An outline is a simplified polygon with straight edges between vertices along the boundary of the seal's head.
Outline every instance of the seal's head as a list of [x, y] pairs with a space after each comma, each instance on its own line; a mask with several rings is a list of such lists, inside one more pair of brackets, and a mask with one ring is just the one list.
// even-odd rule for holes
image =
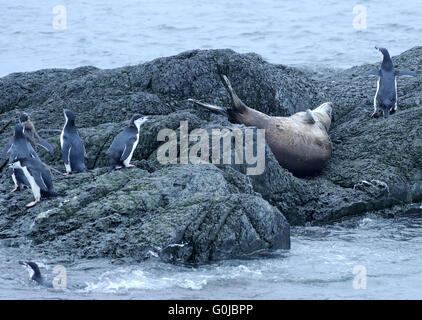
[[318, 107], [313, 110], [312, 111], [313, 116], [317, 118], [324, 126], [327, 131], [327, 133], [329, 129], [332, 121], [333, 121], [333, 117], [332, 113], [333, 109], [333, 103], [331, 102], [327, 102], [322, 104]]

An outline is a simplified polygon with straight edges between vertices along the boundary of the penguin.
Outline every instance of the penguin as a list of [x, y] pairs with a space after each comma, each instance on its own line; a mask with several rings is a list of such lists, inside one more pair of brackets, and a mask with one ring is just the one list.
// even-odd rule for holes
[[30, 279], [34, 281], [40, 285], [44, 287], [50, 288], [54, 288], [53, 287], [52, 283], [49, 282], [45, 280], [45, 279], [41, 274], [40, 270], [38, 266], [35, 262], [28, 261], [28, 262], [19, 261], [19, 264], [23, 266], [29, 271], [30, 275]]
[[67, 175], [73, 172], [86, 172], [85, 159], [85, 149], [82, 141], [77, 131], [75, 124], [75, 115], [71, 110], [65, 109], [64, 112], [65, 120], [66, 118], [65, 124], [60, 136], [61, 150], [66, 172], [64, 175]]
[[[39, 157], [33, 148], [31, 143], [29, 142], [24, 134], [24, 128], [22, 124], [16, 124], [14, 131], [13, 142], [9, 149], [10, 153], [9, 160], [9, 164], [13, 163], [17, 159], [22, 158], [20, 159], [29, 158], [34, 158], [40, 161]], [[30, 187], [30, 183], [26, 178], [22, 170], [17, 168], [9, 168], [15, 186], [11, 193], [15, 192], [19, 190], [24, 186]]]
[[115, 169], [119, 169], [123, 167], [130, 168], [135, 167], [135, 165], [130, 164], [134, 151], [137, 146], [139, 140], [140, 126], [148, 120], [148, 117], [144, 117], [140, 114], [136, 114], [131, 118], [129, 126], [123, 129], [114, 139], [111, 145], [108, 150], [109, 160], [110, 165], [109, 172]]
[[27, 208], [31, 208], [41, 201], [41, 198], [46, 198], [57, 197], [58, 195], [54, 188], [52, 179], [50, 171], [45, 167], [41, 161], [35, 158], [30, 157], [28, 158], [17, 158], [10, 166], [14, 169], [21, 169], [30, 186], [34, 196], [34, 200], [26, 205]]
[[35, 151], [30, 151], [29, 144], [23, 133], [23, 128], [22, 124], [17, 124], [15, 127], [15, 137], [9, 163], [10, 168], [15, 172], [20, 169], [22, 173], [15, 173], [15, 177], [16, 181], [15, 183], [29, 185], [33, 193], [35, 200], [26, 205], [29, 208], [34, 206], [41, 200], [41, 196], [46, 197], [54, 197], [58, 195], [55, 191], [53, 185], [50, 171], [47, 168], [36, 155]]
[[415, 77], [418, 75], [414, 72], [406, 69], [399, 70], [395, 70], [392, 60], [387, 49], [379, 47], [375, 47], [375, 49], [379, 50], [383, 56], [383, 59], [380, 70], [376, 69], [366, 72], [363, 76], [369, 76], [374, 75], [379, 77], [377, 84], [377, 90], [374, 99], [374, 110], [370, 118], [377, 117], [379, 110], [382, 110], [384, 118], [389, 118], [390, 113], [394, 113], [397, 109], [397, 77], [404, 76], [411, 76]]

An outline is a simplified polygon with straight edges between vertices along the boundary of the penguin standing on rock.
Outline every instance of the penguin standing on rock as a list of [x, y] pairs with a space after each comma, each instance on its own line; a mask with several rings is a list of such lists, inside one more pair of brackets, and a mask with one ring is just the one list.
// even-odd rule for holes
[[137, 145], [139, 140], [140, 126], [149, 119], [139, 114], [136, 114], [131, 118], [129, 126], [123, 129], [114, 139], [111, 145], [108, 150], [109, 160], [110, 165], [109, 172], [113, 170], [122, 168], [124, 166], [127, 168], [135, 167], [135, 165], [130, 164], [134, 151]]
[[77, 131], [75, 124], [75, 115], [71, 110], [65, 109], [64, 114], [66, 121], [64, 127], [60, 136], [60, 140], [63, 159], [66, 171], [63, 175], [67, 175], [73, 172], [86, 172], [85, 159], [85, 149], [82, 141]]
[[[22, 124], [17, 124], [15, 127], [10, 148], [9, 164], [11, 164], [18, 159], [33, 158], [40, 160], [37, 154], [33, 148], [31, 143], [27, 139], [27, 138], [24, 134], [24, 128]], [[13, 190], [11, 191], [12, 193], [21, 189], [22, 186], [30, 187], [29, 181], [26, 178], [22, 170], [17, 168], [10, 168], [10, 172], [15, 186]]]
[[15, 126], [15, 139], [13, 145], [15, 149], [11, 154], [10, 161], [11, 162], [10, 167], [14, 170], [21, 170], [26, 183], [24, 183], [30, 186], [34, 196], [34, 200], [26, 205], [29, 208], [35, 206], [41, 199], [41, 197], [54, 197], [58, 195], [54, 189], [50, 171], [45, 166], [39, 159], [38, 157], [34, 157], [29, 150], [27, 141], [23, 133], [23, 127], [20, 123]]
[[377, 90], [374, 99], [374, 110], [371, 117], [378, 117], [378, 110], [382, 110], [384, 118], [389, 118], [390, 113], [394, 113], [397, 109], [397, 77], [402, 76], [411, 76], [416, 77], [417, 75], [415, 72], [404, 69], [395, 71], [392, 60], [387, 49], [375, 47], [375, 49], [379, 50], [383, 56], [383, 59], [380, 70], [376, 69], [366, 72], [364, 76], [374, 75], [379, 77], [377, 85]]

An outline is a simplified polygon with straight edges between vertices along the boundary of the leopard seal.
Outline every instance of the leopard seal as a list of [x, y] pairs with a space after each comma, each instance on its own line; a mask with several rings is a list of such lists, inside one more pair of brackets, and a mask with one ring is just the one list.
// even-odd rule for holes
[[312, 110], [308, 110], [296, 113], [288, 117], [270, 116], [249, 107], [237, 96], [228, 78], [223, 75], [224, 83], [233, 103], [233, 108], [226, 108], [217, 106], [192, 99], [190, 101], [213, 112], [227, 116], [230, 122], [253, 126], [259, 129], [265, 129], [265, 137], [266, 141], [278, 162], [280, 166], [288, 170], [294, 175], [298, 177], [304, 177], [316, 175], [323, 169], [330, 158], [332, 154], [332, 144], [328, 133], [332, 118], [333, 103], [327, 102]]

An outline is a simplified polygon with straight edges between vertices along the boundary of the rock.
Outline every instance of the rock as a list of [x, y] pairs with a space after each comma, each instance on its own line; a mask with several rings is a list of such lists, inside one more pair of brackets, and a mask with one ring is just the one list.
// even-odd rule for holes
[[[30, 190], [11, 194], [12, 182], [6, 172], [7, 158], [1, 160], [0, 236], [14, 246], [31, 245], [33, 249], [48, 255], [62, 255], [80, 258], [114, 258], [138, 261], [153, 255], [172, 263], [206, 263], [214, 260], [246, 257], [264, 250], [286, 249], [290, 248], [289, 225], [324, 224], [368, 213], [386, 216], [419, 215], [422, 198], [422, 141], [420, 120], [422, 95], [420, 79], [400, 78], [398, 82], [399, 110], [387, 120], [369, 118], [376, 87], [375, 79], [362, 77], [362, 73], [379, 65], [365, 65], [341, 71], [337, 70], [312, 71], [267, 63], [256, 54], [239, 54], [231, 50], [194, 50], [171, 57], [161, 58], [139, 65], [108, 70], [86, 67], [70, 70], [58, 69], [12, 74], [0, 79], [0, 139], [5, 144], [21, 111], [30, 113], [37, 130], [57, 149], [51, 154], [38, 149], [40, 157], [53, 168], [63, 171], [58, 132], [41, 130], [61, 130], [64, 123], [63, 108], [71, 108], [77, 115], [76, 123], [86, 148], [89, 172], [65, 177], [53, 174], [55, 187], [63, 196], [42, 202], [33, 209], [25, 210], [23, 206], [33, 198]], [[232, 124], [224, 117], [195, 107], [186, 99], [193, 98], [228, 107], [231, 102], [221, 80], [222, 73], [228, 76], [241, 99], [251, 107], [271, 115], [287, 115], [315, 107], [326, 101], [334, 102], [334, 121], [330, 130], [334, 151], [328, 165], [318, 176], [300, 179], [278, 165], [269, 147], [265, 147], [265, 172], [261, 175], [246, 175], [247, 165], [164, 165], [157, 160], [157, 150], [163, 142], [157, 141], [158, 131], [168, 128], [179, 134], [180, 121], [188, 121], [190, 131], [200, 127], [210, 133], [213, 128], [247, 129], [242, 125]], [[139, 145], [133, 159], [138, 168], [108, 173], [107, 150], [116, 134], [123, 128], [134, 113], [147, 114], [150, 119], [141, 129]], [[392, 59], [396, 66], [422, 72], [422, 47], [416, 47]]]

